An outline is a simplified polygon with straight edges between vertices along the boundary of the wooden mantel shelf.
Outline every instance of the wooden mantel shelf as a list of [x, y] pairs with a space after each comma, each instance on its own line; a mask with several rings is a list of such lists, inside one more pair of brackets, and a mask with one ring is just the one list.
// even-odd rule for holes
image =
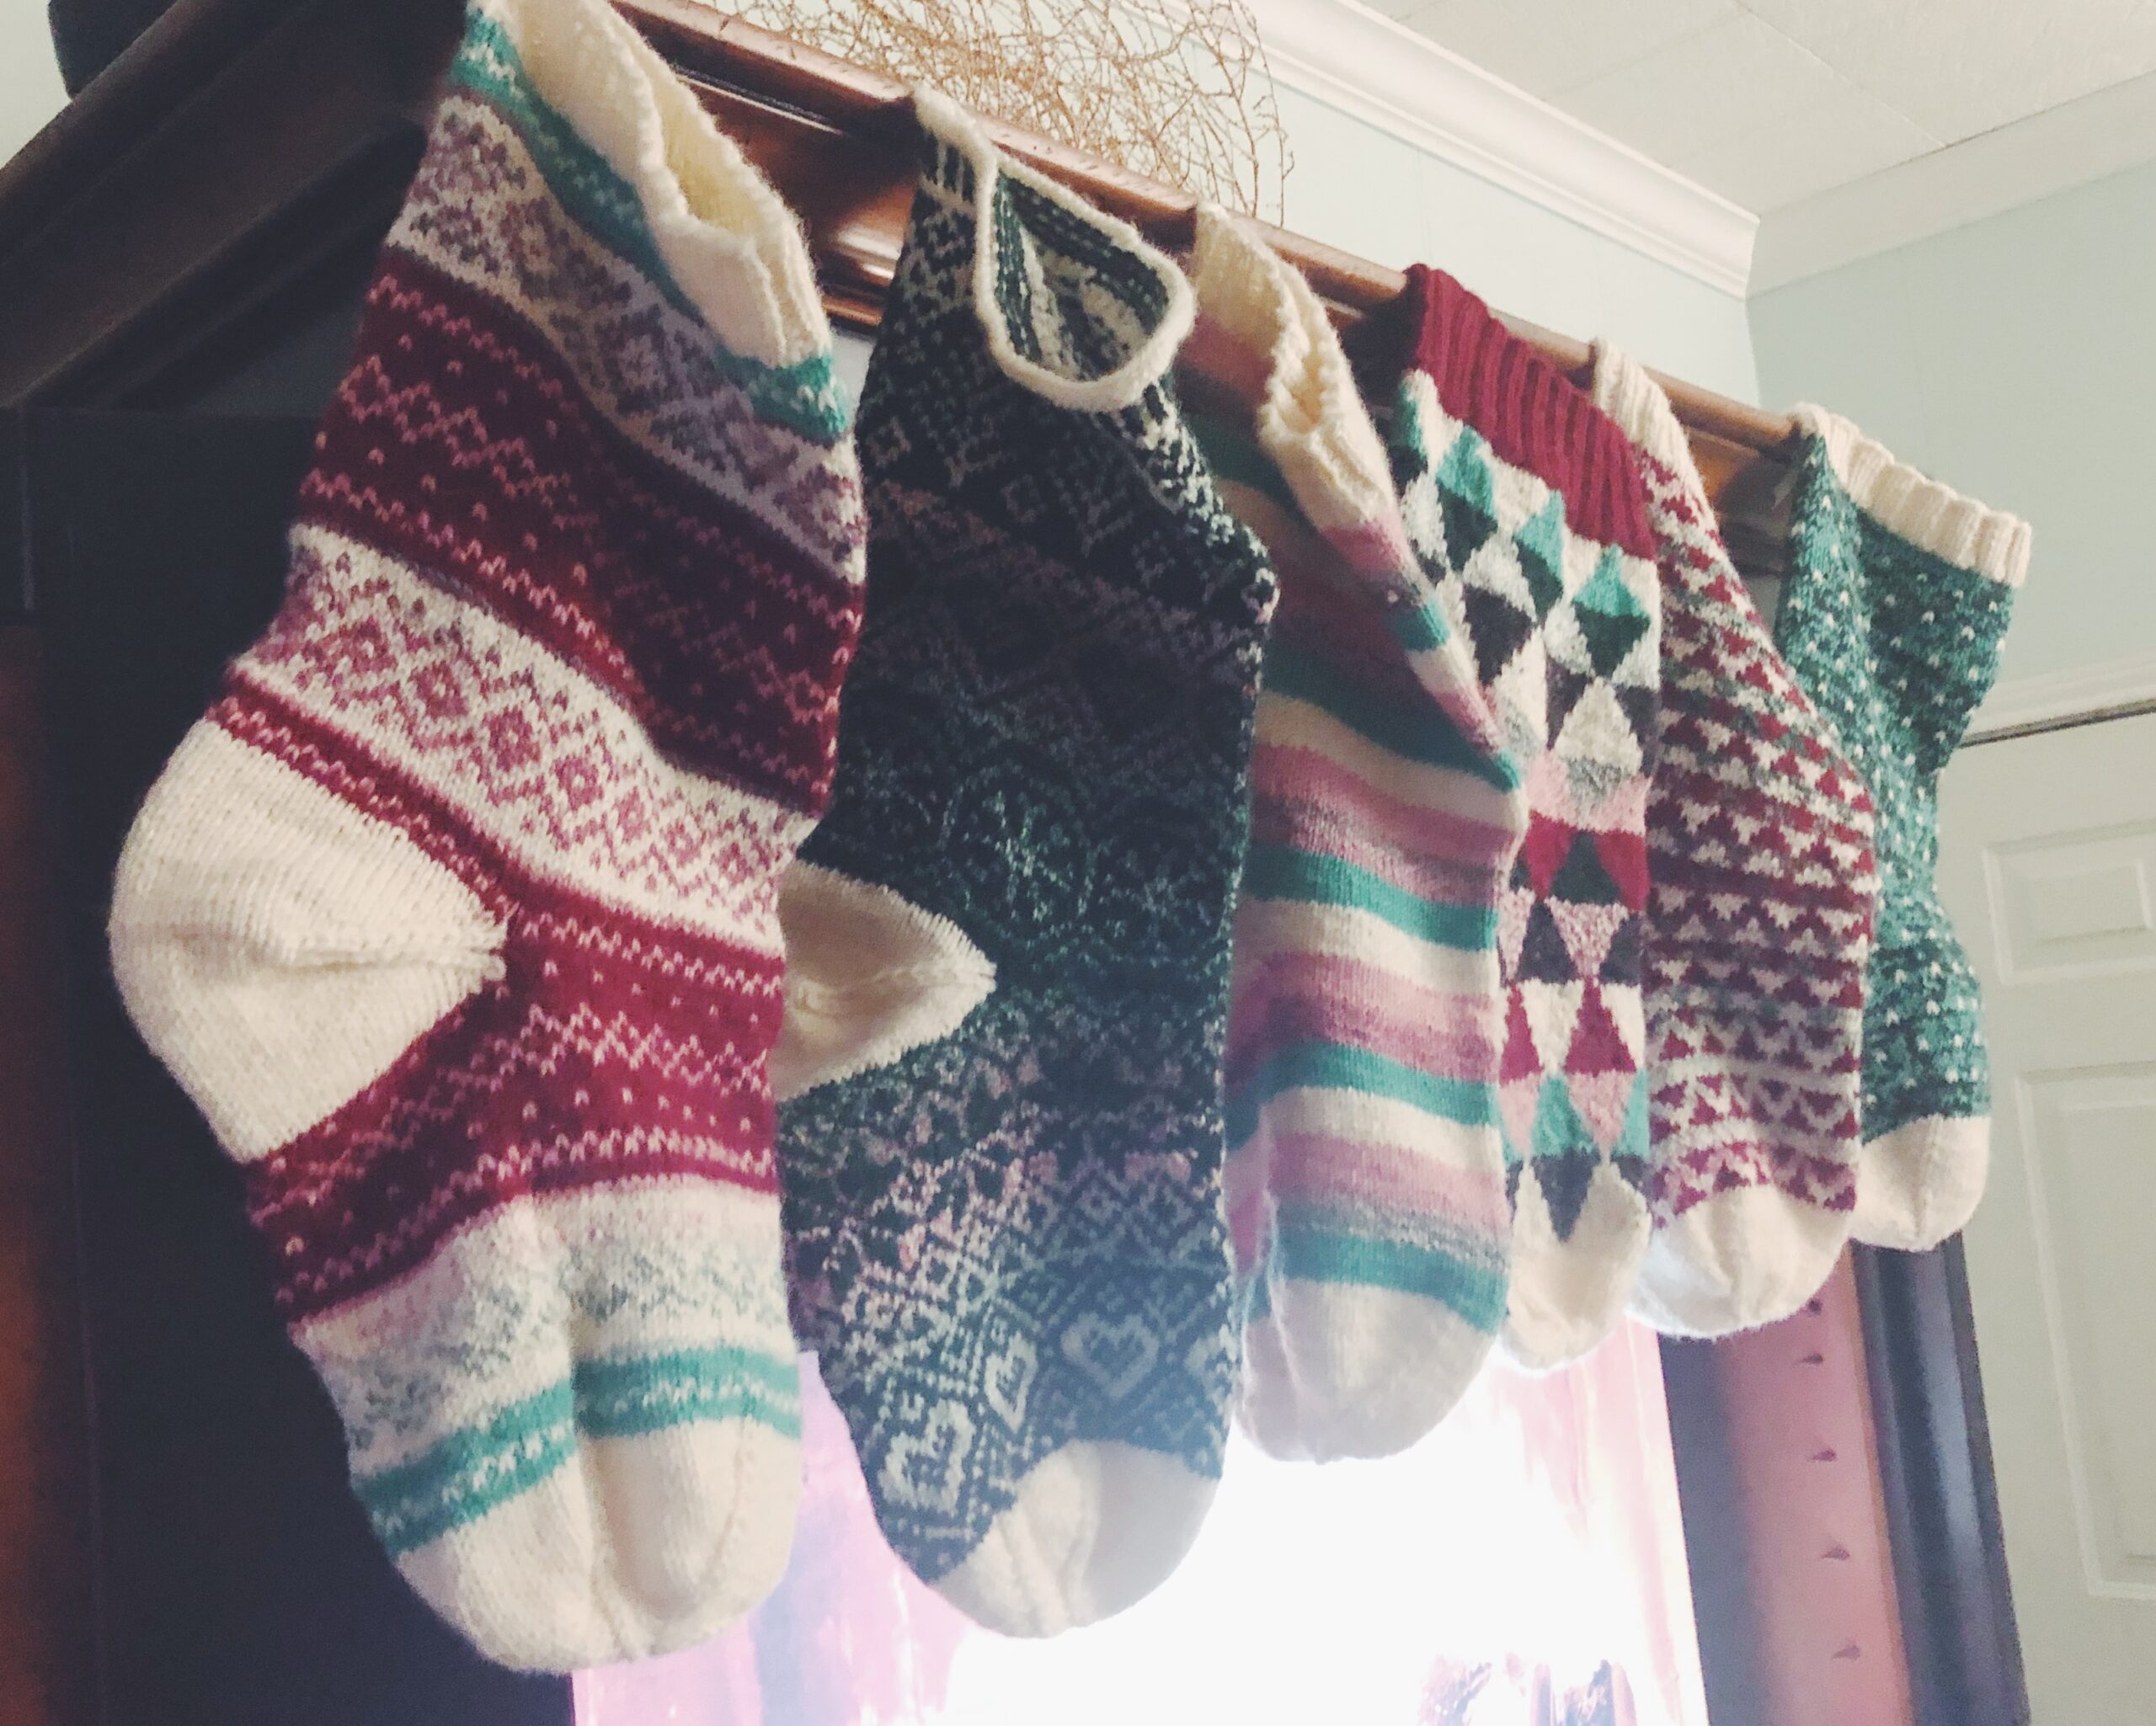
[[[0, 405], [120, 406], [153, 399], [176, 346], [214, 349], [313, 276], [359, 271], [387, 227], [419, 151], [432, 90], [456, 37], [461, 8], [452, 0], [181, 0], [0, 173]], [[804, 218], [833, 315], [856, 328], [873, 326], [902, 239], [914, 174], [906, 91], [896, 82], [755, 28], [698, 0], [616, 0]], [[1785, 525], [1778, 510], [1792, 429], [1787, 419], [1663, 376], [1739, 562], [1754, 576], [1778, 574]], [[1001, 146], [1179, 252], [1192, 239], [1193, 200], [1144, 178], [1009, 126], [989, 125]], [[1399, 273], [1289, 233], [1267, 233], [1345, 321], [1389, 301], [1403, 285]], [[1586, 378], [1589, 349], [1573, 338], [1508, 320], [1576, 379]]]
[[[833, 315], [858, 325], [872, 325], [900, 248], [913, 183], [910, 100], [901, 83], [767, 32], [696, 0], [616, 0], [616, 3], [684, 77], [805, 220]], [[1776, 512], [1795, 429], [1791, 421], [1665, 375], [1657, 374], [1687, 432], [1719, 512], [1749, 573], [1778, 574], [1785, 520]], [[1139, 228], [1166, 250], [1187, 253], [1193, 238], [1195, 200], [1154, 181], [1014, 127], [990, 122], [985, 128], [1001, 148]], [[1390, 303], [1405, 286], [1401, 273], [1274, 227], [1262, 230], [1274, 249], [1299, 268], [1343, 322]], [[1583, 386], [1590, 377], [1591, 352], [1586, 343], [1509, 316], [1504, 320]]]

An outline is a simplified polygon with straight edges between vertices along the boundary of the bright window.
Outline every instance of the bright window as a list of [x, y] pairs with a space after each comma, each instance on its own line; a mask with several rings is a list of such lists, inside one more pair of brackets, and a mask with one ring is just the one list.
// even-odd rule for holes
[[804, 1488], [793, 1558], [783, 1585], [750, 1619], [709, 1643], [664, 1659], [580, 1674], [576, 1690], [579, 1726], [1707, 1726], [1657, 1342], [1633, 1327], [1572, 1369], [1537, 1378], [1494, 1367], [1435, 1433], [1406, 1455], [1383, 1462], [1313, 1467], [1272, 1462], [1240, 1441], [1230, 1445], [1223, 1487], [1197, 1546], [1170, 1582], [1118, 1619], [1045, 1643], [1011, 1641], [976, 1628], [904, 1571], [878, 1536], [842, 1420], [805, 1363]]

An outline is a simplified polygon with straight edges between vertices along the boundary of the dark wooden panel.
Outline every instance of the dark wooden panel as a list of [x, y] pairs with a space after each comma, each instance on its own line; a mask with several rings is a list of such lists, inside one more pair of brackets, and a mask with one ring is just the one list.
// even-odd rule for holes
[[63, 80], [70, 92], [78, 91], [123, 51], [172, 6], [173, 0], [48, 0], [47, 10]]
[[1932, 1252], [1913, 1255], [1861, 1247], [1854, 1251], [1886, 1510], [1919, 1726], [2027, 1726], [2031, 1713], [2006, 1562], [1962, 1244], [1958, 1235]]
[[[93, 1692], [90, 1464], [72, 1169], [62, 1087], [59, 971], [52, 938], [53, 887], [45, 791], [44, 683], [38, 635], [26, 623], [0, 626], [0, 1718], [14, 1726], [77, 1726], [90, 1718]], [[0, 436], [0, 473], [19, 505], [19, 424]], [[20, 539], [8, 541], [0, 559], [13, 562]]]
[[177, 0], [117, 63], [101, 69], [95, 99], [70, 103], [0, 168], [0, 256], [10, 253], [57, 216], [116, 160], [139, 146], [258, 37], [291, 0]]
[[340, 1434], [327, 1398], [275, 1318], [265, 1268], [243, 1217], [239, 1182], [190, 1105], [133, 1034], [108, 978], [103, 929], [112, 864], [138, 799], [211, 692], [224, 663], [257, 632], [276, 605], [284, 570], [283, 525], [311, 446], [309, 423], [63, 414], [34, 419], [29, 449], [30, 544], [49, 656], [71, 1054], [95, 1433], [99, 1668], [110, 1726], [567, 1726], [571, 1706], [566, 1681], [520, 1677], [489, 1666], [418, 1601], [378, 1548], [349, 1489]]
[[1763, 1623], [1764, 1592], [1752, 1576], [1746, 1531], [1744, 1457], [1738, 1446], [1724, 1359], [1714, 1344], [1664, 1338], [1660, 1350], [1698, 1640], [1710, 1719], [1717, 1726], [1782, 1726], [1768, 1718], [1772, 1693], [1764, 1675]]
[[163, 366], [274, 305], [288, 287], [379, 244], [419, 154], [428, 90], [453, 40], [460, 10], [452, 0], [312, 0], [280, 8], [259, 0], [184, 0], [99, 78], [0, 178], [0, 403], [91, 405], [120, 403]]

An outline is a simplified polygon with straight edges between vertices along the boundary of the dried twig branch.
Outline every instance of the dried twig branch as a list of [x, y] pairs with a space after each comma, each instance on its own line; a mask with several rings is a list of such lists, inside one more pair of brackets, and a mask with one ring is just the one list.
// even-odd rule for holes
[[1278, 221], [1292, 160], [1255, 20], [1245, 0], [742, 0], [720, 8], [847, 61], [911, 82], [927, 83], [983, 114], [1086, 151], [1145, 175], [1248, 213]]

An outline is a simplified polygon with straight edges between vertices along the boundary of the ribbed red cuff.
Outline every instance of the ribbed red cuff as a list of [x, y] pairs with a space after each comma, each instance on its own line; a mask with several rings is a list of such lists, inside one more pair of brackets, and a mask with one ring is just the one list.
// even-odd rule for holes
[[1480, 298], [1443, 271], [1418, 264], [1410, 267], [1398, 312], [1386, 322], [1390, 338], [1404, 344], [1396, 369], [1412, 366], [1430, 376], [1445, 412], [1478, 431], [1502, 461], [1534, 474], [1564, 497], [1568, 524], [1582, 535], [1649, 559], [1657, 554], [1635, 453], [1622, 430], [1536, 348], [1507, 328]]

